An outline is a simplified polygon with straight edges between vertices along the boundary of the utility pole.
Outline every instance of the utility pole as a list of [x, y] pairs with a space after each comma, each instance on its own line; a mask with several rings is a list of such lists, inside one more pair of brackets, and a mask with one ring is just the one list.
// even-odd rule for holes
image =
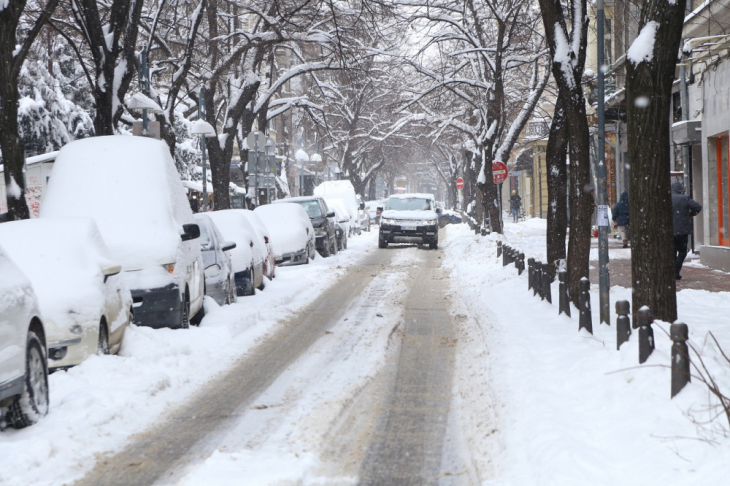
[[610, 225], [608, 217], [607, 168], [605, 162], [605, 87], [604, 64], [604, 0], [597, 0], [597, 59], [598, 97], [597, 106], [598, 128], [597, 166], [596, 170], [597, 180], [597, 223], [599, 231], [598, 237], [599, 249], [599, 296], [600, 322], [610, 325], [610, 301], [609, 290], [610, 282], [608, 264], [608, 236]]

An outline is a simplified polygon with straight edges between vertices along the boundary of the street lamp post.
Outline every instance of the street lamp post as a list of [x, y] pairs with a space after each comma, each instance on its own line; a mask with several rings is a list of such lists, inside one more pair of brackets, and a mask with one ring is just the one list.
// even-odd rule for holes
[[205, 107], [203, 102], [204, 94], [204, 90], [201, 88], [199, 95], [199, 119], [193, 124], [191, 132], [192, 134], [201, 136], [202, 167], [203, 183], [203, 209], [207, 203], [207, 166], [206, 141], [206, 137], [215, 137], [215, 130], [212, 125], [205, 121]]

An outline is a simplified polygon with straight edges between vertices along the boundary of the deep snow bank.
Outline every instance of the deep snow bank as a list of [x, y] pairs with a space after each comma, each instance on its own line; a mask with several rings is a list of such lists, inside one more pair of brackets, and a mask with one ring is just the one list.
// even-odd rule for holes
[[[454, 397], [457, 420], [481, 480], [490, 484], [623, 485], [670, 484], [725, 484], [730, 476], [730, 440], [726, 418], [721, 415], [711, 425], [697, 426], [692, 421], [706, 421], [709, 401], [706, 388], [696, 380], [670, 401], [670, 341], [659, 328], [669, 329], [665, 322], [654, 325], [657, 348], [646, 364], [638, 366], [637, 332], [616, 352], [616, 328], [597, 324], [598, 287], [592, 289], [595, 336], [578, 331], [577, 310], [573, 308], [573, 319], [557, 315], [557, 305], [551, 305], [527, 292], [527, 274], [518, 277], [513, 265], [503, 267], [496, 255], [497, 238], [526, 252], [526, 257], [544, 258], [544, 221], [532, 220], [506, 226], [506, 235], [475, 236], [466, 225], [449, 225], [442, 246], [446, 253], [445, 265], [452, 269], [452, 293], [459, 342]], [[678, 294], [679, 316], [689, 325], [691, 342], [702, 352], [708, 366], [726, 392], [730, 392], [730, 370], [705, 338], [709, 329], [730, 351], [730, 330], [726, 324], [730, 309], [730, 294], [685, 290]], [[617, 299], [630, 299], [630, 290], [614, 286], [611, 290], [612, 310]], [[557, 303], [557, 282], [551, 290]], [[724, 434], [711, 429], [724, 428]]]

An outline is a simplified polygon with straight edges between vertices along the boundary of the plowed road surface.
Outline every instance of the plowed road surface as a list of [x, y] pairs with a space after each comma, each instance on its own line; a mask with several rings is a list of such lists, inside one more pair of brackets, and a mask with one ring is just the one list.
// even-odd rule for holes
[[409, 246], [392, 247], [369, 253], [328, 291], [286, 322], [273, 337], [262, 342], [214, 380], [152, 428], [133, 437], [127, 447], [114, 455], [104, 456], [77, 485], [228, 484], [266, 483], [269, 476], [275, 484], [290, 484], [286, 474], [271, 468], [287, 468], [287, 455], [310, 455], [308, 478], [317, 478], [318, 484], [418, 485], [427, 484], [459, 484], [458, 478], [451, 473], [459, 444], [449, 438], [449, 418], [454, 370], [455, 337], [448, 299], [448, 282], [441, 267], [442, 251]]

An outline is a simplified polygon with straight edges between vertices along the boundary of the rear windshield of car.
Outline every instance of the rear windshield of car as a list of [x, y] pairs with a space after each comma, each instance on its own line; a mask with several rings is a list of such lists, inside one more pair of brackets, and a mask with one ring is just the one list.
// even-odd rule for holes
[[313, 218], [318, 218], [322, 217], [321, 209], [318, 200], [313, 200], [311, 201], [298, 201], [298, 203], [304, 208], [308, 215], [310, 219]]
[[387, 207], [388, 210], [431, 210], [431, 201], [427, 199], [413, 198], [392, 198], [388, 200]]

